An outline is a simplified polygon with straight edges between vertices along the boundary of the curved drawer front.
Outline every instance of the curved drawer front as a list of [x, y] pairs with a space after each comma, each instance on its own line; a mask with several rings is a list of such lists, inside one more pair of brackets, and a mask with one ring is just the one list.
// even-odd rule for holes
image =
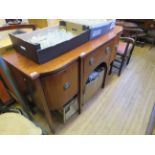
[[74, 62], [74, 63], [67, 67], [62, 71], [59, 72], [54, 75], [49, 76], [43, 79], [43, 84], [45, 88], [45, 92], [47, 96], [46, 97], [48, 98], [49, 104], [50, 109], [53, 110], [60, 108], [63, 106], [70, 100], [78, 93], [78, 84], [79, 80], [78, 75], [78, 62]]

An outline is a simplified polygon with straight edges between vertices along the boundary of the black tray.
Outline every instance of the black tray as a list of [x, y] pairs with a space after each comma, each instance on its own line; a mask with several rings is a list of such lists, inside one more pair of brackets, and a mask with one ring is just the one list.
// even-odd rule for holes
[[[38, 33], [46, 33], [47, 29], [48, 29], [49, 32], [49, 28], [47, 28], [45, 29], [37, 30], [35, 31], [23, 34], [16, 34], [10, 33], [9, 35], [13, 44], [13, 45], [17, 52], [18, 52], [33, 60], [37, 63], [41, 64], [53, 59], [75, 48], [88, 41], [89, 39], [89, 30], [86, 30], [79, 34], [69, 40], [63, 42], [53, 46], [47, 47], [49, 48], [41, 49], [41, 48], [40, 44], [34, 44], [24, 40], [27, 39], [30, 37], [34, 36]], [[50, 28], [51, 30], [56, 27], [52, 27], [54, 28]], [[58, 26], [57, 28], [59, 28]]]

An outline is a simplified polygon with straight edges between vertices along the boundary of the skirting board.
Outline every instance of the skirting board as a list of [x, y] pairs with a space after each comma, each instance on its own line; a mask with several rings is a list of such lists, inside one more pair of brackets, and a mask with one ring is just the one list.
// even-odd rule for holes
[[155, 127], [155, 103], [153, 107], [153, 108], [150, 119], [146, 132], [146, 135], [152, 135], [153, 133], [153, 131]]

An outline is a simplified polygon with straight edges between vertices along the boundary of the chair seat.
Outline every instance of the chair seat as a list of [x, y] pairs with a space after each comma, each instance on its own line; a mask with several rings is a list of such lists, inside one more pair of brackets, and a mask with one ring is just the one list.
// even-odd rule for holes
[[[120, 38], [124, 41], [119, 41], [118, 48], [117, 47], [117, 52], [115, 60], [111, 63], [111, 67], [109, 73], [110, 75], [112, 71], [112, 69], [113, 67], [117, 69], [118, 69], [118, 76], [120, 76], [124, 65], [126, 62], [126, 65], [128, 65], [130, 61], [134, 48], [135, 44], [135, 39], [134, 39], [130, 37], [122, 37]], [[115, 65], [117, 64], [114, 64], [115, 62], [121, 65], [117, 66]]]
[[124, 27], [125, 28], [137, 28], [138, 26], [136, 23], [124, 21], [119, 21], [117, 20], [116, 24]]
[[9, 135], [7, 134], [12, 135], [38, 135], [42, 134], [42, 130], [36, 126], [29, 120], [23, 116], [19, 114], [15, 113], [14, 113], [8, 112], [10, 113], [5, 113], [0, 115], [0, 135]]
[[[127, 46], [127, 43], [125, 42], [120, 41], [119, 44], [118, 48], [117, 53], [121, 55], [124, 55], [126, 46]], [[128, 51], [131, 51], [132, 45], [133, 44], [129, 44]]]
[[144, 33], [144, 30], [140, 28], [124, 28], [124, 30], [136, 33]]

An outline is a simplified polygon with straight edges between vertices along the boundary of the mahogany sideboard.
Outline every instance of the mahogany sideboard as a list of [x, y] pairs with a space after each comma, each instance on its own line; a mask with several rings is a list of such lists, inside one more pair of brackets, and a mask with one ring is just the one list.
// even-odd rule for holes
[[[2, 56], [8, 66], [13, 77], [16, 82], [19, 89], [22, 93], [30, 92], [31, 95], [36, 105], [44, 112], [48, 122], [50, 128], [54, 133], [54, 125], [52, 120], [51, 111], [57, 109], [61, 107], [72, 98], [77, 94], [79, 101], [79, 113], [81, 113], [82, 106], [84, 101], [84, 95], [85, 83], [89, 75], [99, 64], [103, 62], [106, 67], [106, 75], [110, 67], [110, 65], [115, 58], [116, 54], [116, 51], [119, 40], [120, 35], [122, 31], [122, 27], [117, 26], [106, 34], [96, 39], [90, 41], [52, 60], [44, 64], [40, 65], [36, 63], [24, 56], [18, 53], [13, 49], [8, 49], [3, 56]], [[104, 76], [103, 81], [103, 87], [106, 80], [107, 76]], [[64, 89], [64, 86], [69, 83], [70, 84], [68, 88]]]

